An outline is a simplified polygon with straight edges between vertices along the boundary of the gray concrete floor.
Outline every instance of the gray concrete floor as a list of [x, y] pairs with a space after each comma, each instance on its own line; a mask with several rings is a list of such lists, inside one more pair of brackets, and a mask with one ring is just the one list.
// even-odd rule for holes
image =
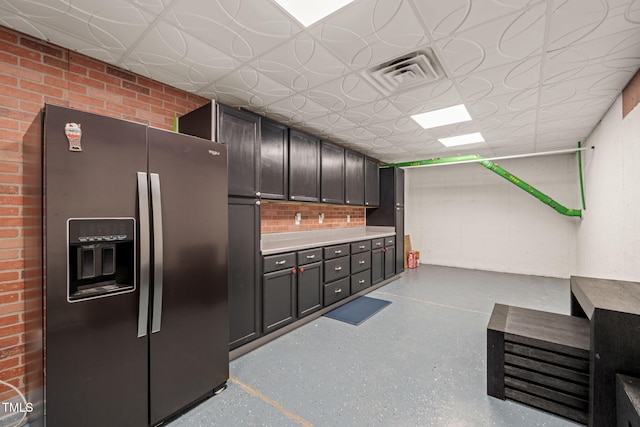
[[405, 271], [401, 278], [367, 295], [391, 301], [390, 305], [359, 326], [321, 317], [231, 362], [228, 388], [171, 423], [169, 427], [196, 426], [487, 426], [573, 426], [577, 424], [514, 402], [499, 400], [486, 395], [486, 327], [495, 302], [568, 314], [570, 309], [569, 281], [565, 280], [426, 265], [421, 265], [418, 269]]

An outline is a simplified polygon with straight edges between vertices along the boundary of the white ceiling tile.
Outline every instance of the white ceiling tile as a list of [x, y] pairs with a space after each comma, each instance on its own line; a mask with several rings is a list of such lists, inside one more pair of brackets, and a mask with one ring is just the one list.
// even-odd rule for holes
[[[75, 0], [0, 0], [0, 25], [4, 25], [182, 89], [235, 106], [243, 106], [284, 123], [388, 161], [453, 155], [468, 149], [446, 149], [436, 138], [480, 130], [488, 142], [474, 151], [509, 154], [565, 146], [587, 136], [640, 65], [640, 0], [377, 0], [358, 0], [306, 29], [271, 1], [203, 0]], [[433, 83], [393, 95], [383, 94], [368, 83], [363, 73], [371, 67], [423, 48], [433, 49], [447, 76]], [[450, 106], [465, 102], [473, 121], [424, 131], [409, 115]]]
[[522, 1], [486, 0], [456, 0], [427, 2], [418, 0], [414, 0], [414, 4], [424, 19], [435, 38], [441, 38], [494, 20], [502, 16], [522, 10], [529, 5], [538, 2], [539, 0]]
[[309, 35], [303, 34], [267, 53], [251, 63], [254, 68], [297, 91], [303, 91], [341, 77], [350, 70], [330, 52]]

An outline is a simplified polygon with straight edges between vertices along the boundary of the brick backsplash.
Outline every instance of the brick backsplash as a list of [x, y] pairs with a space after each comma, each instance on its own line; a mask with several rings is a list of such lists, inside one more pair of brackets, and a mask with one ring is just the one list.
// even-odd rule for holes
[[[267, 202], [262, 202], [261, 209], [261, 232], [266, 234], [270, 233], [289, 232], [313, 230], [354, 227], [365, 227], [365, 207], [359, 207], [297, 203]], [[302, 218], [299, 225], [295, 225], [295, 217], [296, 213], [300, 213]], [[323, 223], [320, 225], [318, 218], [322, 212], [324, 215]], [[347, 222], [347, 215], [350, 215], [350, 222]]]

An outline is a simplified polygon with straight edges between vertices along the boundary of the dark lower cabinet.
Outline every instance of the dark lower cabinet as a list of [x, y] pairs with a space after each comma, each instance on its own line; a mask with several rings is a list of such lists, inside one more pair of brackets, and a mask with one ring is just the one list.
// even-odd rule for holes
[[292, 322], [296, 316], [295, 304], [296, 282], [297, 274], [295, 269], [288, 269], [269, 273], [263, 275], [263, 332], [268, 333]]
[[351, 276], [351, 293], [354, 294], [359, 292], [365, 289], [371, 285], [371, 270], [365, 270]]
[[396, 237], [395, 241], [396, 253], [395, 273], [397, 274], [403, 272], [406, 261], [404, 253], [404, 207], [396, 207], [395, 216]]
[[327, 306], [347, 297], [351, 294], [350, 287], [350, 277], [346, 277], [330, 283], [324, 285], [324, 306]]
[[396, 273], [395, 269], [396, 261], [396, 250], [395, 246], [391, 246], [384, 248], [383, 254], [384, 260], [383, 265], [384, 263], [384, 278], [387, 279], [395, 275]]
[[371, 284], [374, 285], [383, 281], [384, 279], [384, 248], [380, 248], [371, 250]]
[[319, 261], [311, 264], [300, 266], [298, 270], [298, 291], [297, 296], [298, 302], [297, 307], [297, 313], [299, 318], [303, 317], [322, 308], [322, 298], [323, 294], [322, 279], [323, 262]]
[[229, 280], [228, 285], [230, 336], [230, 348], [232, 349], [244, 344], [260, 336], [261, 327], [260, 322], [262, 307], [260, 288], [260, 275], [261, 271], [259, 251], [260, 233], [260, 204], [254, 199], [229, 198], [228, 210], [229, 214]]

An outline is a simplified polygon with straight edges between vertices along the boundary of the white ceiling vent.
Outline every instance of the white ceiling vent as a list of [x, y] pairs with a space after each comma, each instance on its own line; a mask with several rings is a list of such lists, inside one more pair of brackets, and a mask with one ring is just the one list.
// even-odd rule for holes
[[444, 75], [441, 65], [430, 48], [405, 55], [364, 71], [364, 77], [386, 96], [387, 96], [433, 82], [437, 80]]

